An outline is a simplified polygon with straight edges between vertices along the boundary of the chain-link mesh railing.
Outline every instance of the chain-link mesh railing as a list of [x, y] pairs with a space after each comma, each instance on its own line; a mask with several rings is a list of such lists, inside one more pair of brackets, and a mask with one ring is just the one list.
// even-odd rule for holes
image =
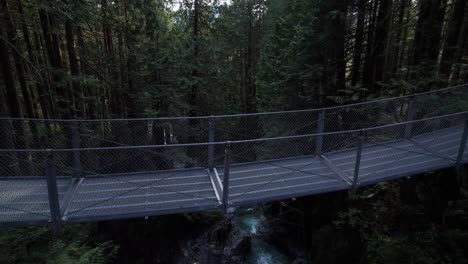
[[[276, 199], [327, 191], [351, 188], [384, 180], [450, 166], [459, 166], [468, 160], [467, 133], [467, 112], [461, 112], [467, 105], [465, 86], [406, 97], [325, 109], [270, 113], [192, 118], [183, 118], [92, 120], [41, 120], [1, 119], [0, 138], [0, 222], [59, 222], [63, 219], [74, 221], [104, 219], [213, 208], [218, 206]], [[432, 103], [435, 93], [453, 106]]]
[[30, 149], [97, 147], [179, 144], [206, 142], [210, 140], [210, 132], [214, 135], [211, 140], [218, 142], [259, 138], [309, 134], [349, 130], [372, 127], [459, 112], [468, 110], [468, 84], [413, 95], [321, 109], [245, 114], [204, 117], [146, 118], [138, 119], [70, 120], [55, 120], [0, 118], [0, 149]]

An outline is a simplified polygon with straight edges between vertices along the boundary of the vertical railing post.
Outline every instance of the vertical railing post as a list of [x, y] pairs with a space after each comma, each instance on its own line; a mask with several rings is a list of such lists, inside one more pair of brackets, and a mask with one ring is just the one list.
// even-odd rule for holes
[[78, 125], [75, 121], [72, 125], [72, 140], [73, 156], [73, 161], [74, 177], [80, 177], [81, 175], [81, 167], [80, 150], [79, 152], [80, 144], [80, 139], [79, 134]]
[[464, 129], [461, 140], [461, 142], [458, 153], [456, 163], [456, 169], [457, 173], [461, 174], [461, 167], [464, 155], [466, 145], [468, 136], [468, 116], [465, 117]]
[[413, 124], [411, 121], [413, 121], [415, 117], [416, 111], [416, 95], [415, 97], [414, 95], [409, 98], [409, 104], [408, 108], [407, 121], [410, 122], [406, 124], [404, 133], [404, 137], [407, 138], [411, 138], [412, 134]]
[[357, 145], [357, 150], [355, 164], [353, 179], [352, 185], [352, 189], [355, 190], [357, 189], [358, 185], [358, 181], [360, 166], [362, 149], [363, 139], [364, 133], [362, 129], [359, 134]]
[[208, 167], [209, 169], [213, 169], [214, 165], [214, 145], [215, 135], [214, 126], [215, 126], [213, 117], [210, 117], [209, 122], [209, 142], [210, 144], [208, 146]]
[[227, 142], [225, 150], [224, 170], [223, 181], [223, 199], [222, 204], [223, 202], [223, 209], [226, 213], [229, 206], [228, 202], [229, 190], [229, 177], [230, 171], [231, 155], [230, 142]]
[[51, 218], [52, 227], [55, 232], [59, 232], [61, 228], [61, 216], [59, 200], [58, 193], [55, 167], [53, 155], [52, 151], [48, 150], [47, 154], [46, 167], [46, 171], [47, 185], [49, 205]]
[[319, 156], [322, 154], [323, 139], [323, 135], [325, 122], [325, 109], [323, 109], [319, 114], [317, 126], [317, 133], [318, 133], [316, 141], [316, 155]]

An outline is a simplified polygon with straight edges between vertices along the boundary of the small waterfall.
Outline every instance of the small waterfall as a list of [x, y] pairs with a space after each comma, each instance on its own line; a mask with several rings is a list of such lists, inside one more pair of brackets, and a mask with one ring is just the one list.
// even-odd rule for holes
[[281, 254], [274, 246], [270, 245], [262, 240], [257, 235], [257, 226], [261, 223], [262, 215], [258, 211], [251, 208], [246, 209], [241, 209], [236, 212], [236, 217], [240, 226], [240, 228], [252, 235], [252, 240], [250, 254], [247, 259], [249, 264], [285, 264], [290, 262], [287, 257]]

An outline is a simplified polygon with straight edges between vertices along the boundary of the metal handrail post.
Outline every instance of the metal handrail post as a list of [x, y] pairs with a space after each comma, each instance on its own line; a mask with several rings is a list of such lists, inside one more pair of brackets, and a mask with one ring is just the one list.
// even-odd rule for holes
[[230, 142], [227, 142], [225, 150], [224, 170], [223, 181], [223, 202], [222, 200], [223, 208], [224, 212], [226, 213], [229, 206], [228, 195], [229, 197], [229, 177], [230, 171], [231, 155]]
[[[214, 165], [214, 144], [210, 144], [208, 147], [208, 167], [209, 169], [213, 169]], [[210, 117], [209, 122], [209, 143], [213, 143], [215, 139], [215, 135], [214, 126], [215, 126], [214, 119], [213, 117]]]
[[407, 121], [410, 122], [406, 124], [404, 133], [404, 137], [407, 138], [411, 138], [412, 134], [413, 127], [413, 123], [410, 121], [413, 121], [415, 117], [416, 111], [416, 96], [411, 96], [409, 99], [409, 104], [408, 108]]
[[78, 125], [75, 121], [72, 125], [72, 140], [73, 156], [73, 161], [74, 177], [80, 177], [81, 175], [81, 161], [79, 147], [80, 149], [80, 139], [79, 134]]
[[322, 133], [324, 132], [325, 118], [325, 110], [322, 110], [319, 114], [317, 128], [317, 133], [318, 133], [316, 141], [316, 155], [319, 156], [322, 154], [323, 141], [323, 137]]
[[461, 171], [461, 167], [465, 150], [468, 136], [468, 115], [466, 118], [465, 116], [464, 130], [462, 135], [461, 142], [458, 152], [456, 163], [456, 169], [459, 174]]
[[49, 204], [50, 212], [52, 227], [54, 232], [59, 232], [61, 229], [61, 224], [62, 226], [60, 207], [58, 192], [56, 176], [56, 172], [54, 160], [52, 151], [48, 149], [48, 154], [46, 162], [46, 171], [47, 185]]
[[358, 140], [357, 143], [357, 149], [355, 165], [353, 178], [352, 187], [353, 190], [356, 190], [358, 186], [358, 181], [360, 166], [362, 150], [363, 138], [364, 133], [362, 129], [359, 134]]

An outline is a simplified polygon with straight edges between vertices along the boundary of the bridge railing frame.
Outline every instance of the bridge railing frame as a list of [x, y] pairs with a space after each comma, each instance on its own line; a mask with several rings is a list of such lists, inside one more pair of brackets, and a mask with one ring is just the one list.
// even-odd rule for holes
[[83, 174], [81, 155], [83, 151], [118, 150], [138, 150], [156, 148], [197, 147], [207, 149], [208, 154], [207, 159], [206, 168], [212, 170], [216, 167], [215, 160], [215, 147], [224, 147], [224, 162], [223, 189], [221, 205], [225, 212], [229, 206], [229, 193], [230, 169], [232, 164], [232, 145], [236, 144], [275, 141], [287, 139], [312, 138], [317, 142], [315, 148], [311, 152], [318, 156], [322, 154], [324, 137], [329, 135], [359, 133], [356, 149], [356, 154], [354, 166], [354, 172], [351, 187], [354, 190], [359, 187], [359, 176], [362, 150], [366, 135], [370, 131], [398, 126], [404, 128], [404, 132], [398, 135], [403, 138], [411, 138], [413, 134], [414, 125], [425, 121], [436, 120], [453, 117], [462, 117], [464, 120], [464, 127], [456, 160], [455, 165], [458, 172], [460, 171], [464, 160], [465, 147], [468, 139], [468, 112], [464, 112], [423, 119], [415, 120], [416, 97], [411, 97], [411, 103], [408, 109], [408, 120], [405, 122], [361, 129], [354, 130], [327, 132], [323, 132], [325, 125], [325, 110], [322, 110], [317, 124], [319, 133], [311, 134], [242, 140], [230, 141], [215, 141], [215, 117], [211, 117], [210, 121], [208, 142], [188, 144], [175, 144], [153, 145], [109, 147], [101, 148], [84, 148], [80, 147], [80, 135], [78, 129], [72, 127], [71, 134], [73, 148], [59, 149], [0, 149], [0, 153], [3, 152], [26, 153], [30, 152], [47, 153], [47, 159], [44, 165], [47, 184], [50, 212], [51, 215], [50, 220], [55, 230], [60, 230], [61, 224], [61, 220], [60, 203], [57, 191], [57, 177], [56, 162], [53, 154], [58, 152], [71, 153], [73, 158], [72, 162], [73, 166], [73, 177], [85, 177]]
[[[133, 127], [144, 130], [146, 126], [153, 126], [151, 134], [156, 129], [164, 129], [164, 144], [190, 143], [201, 142], [229, 141], [267, 137], [277, 137], [291, 135], [319, 134], [326, 132], [341, 131], [351, 129], [358, 129], [382, 125], [390, 123], [399, 123], [403, 120], [408, 121], [428, 117], [433, 114], [425, 112], [430, 105], [424, 103], [425, 98], [430, 98], [439, 96], [444, 97], [444, 102], [448, 97], [456, 99], [461, 94], [468, 95], [468, 84], [456, 86], [415, 94], [337, 106], [314, 109], [208, 116], [186, 117], [177, 117], [94, 119], [78, 119], [68, 120], [64, 119], [16, 118], [0, 118], [0, 130], [13, 126], [17, 123], [18, 132], [13, 136], [25, 142], [21, 147], [9, 138], [2, 138], [2, 130], [0, 134], [0, 148], [34, 148], [38, 149], [59, 148], [75, 148], [105, 146], [119, 146], [156, 145], [161, 134], [148, 136], [148, 141], [132, 134]], [[323, 150], [323, 137], [318, 136], [314, 151], [319, 155]], [[209, 146], [208, 161], [212, 165], [213, 157], [217, 153]], [[75, 162], [79, 173], [79, 154], [74, 154]], [[411, 123], [404, 134], [408, 139], [411, 135]], [[180, 131], [173, 140], [171, 128]], [[360, 115], [369, 113], [369, 117], [364, 121]], [[182, 137], [181, 134], [190, 134], [192, 133], [200, 135]], [[382, 116], [372, 113], [378, 110], [383, 112]], [[40, 133], [39, 140], [32, 135]], [[238, 127], [232, 131], [233, 123]], [[119, 131], [122, 127], [129, 131]], [[272, 122], [271, 128], [267, 125]], [[150, 133], [148, 128], [145, 133]]]

